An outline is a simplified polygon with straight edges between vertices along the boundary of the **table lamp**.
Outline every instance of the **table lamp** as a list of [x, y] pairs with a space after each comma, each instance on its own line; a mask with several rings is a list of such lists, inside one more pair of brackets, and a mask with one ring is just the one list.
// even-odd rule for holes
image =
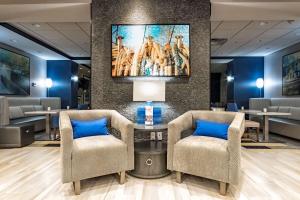
[[143, 116], [142, 114], [144, 114], [144, 121], [145, 125], [153, 125], [155, 120], [154, 121], [153, 115], [157, 113], [157, 114], [161, 115], [161, 109], [154, 109], [153, 104], [154, 101], [164, 102], [165, 100], [165, 82], [163, 81], [134, 81], [133, 86], [133, 101], [139, 101], [146, 102], [146, 105], [142, 108], [138, 108], [137, 112], [138, 116], [140, 114]]

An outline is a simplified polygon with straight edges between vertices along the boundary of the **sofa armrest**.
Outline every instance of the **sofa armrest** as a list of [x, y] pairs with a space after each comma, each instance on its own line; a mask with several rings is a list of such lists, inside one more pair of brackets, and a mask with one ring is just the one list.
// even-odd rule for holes
[[9, 111], [9, 107], [7, 97], [1, 96], [0, 97], [0, 124], [1, 126], [8, 125], [10, 122], [9, 115], [10, 115]]
[[185, 113], [172, 121], [168, 123], [168, 140], [167, 163], [167, 167], [169, 170], [173, 170], [173, 158], [174, 146], [181, 138], [181, 132], [190, 128], [192, 128], [192, 113], [189, 111]]
[[238, 183], [240, 171], [241, 159], [241, 138], [244, 132], [245, 128], [245, 115], [242, 113], [236, 113], [236, 115], [229, 128], [228, 135], [228, 142], [229, 162], [229, 183], [236, 184]]
[[127, 144], [127, 156], [128, 154], [127, 163], [127, 170], [131, 170], [134, 169], [134, 124], [129, 120], [116, 111], [114, 110], [112, 111], [111, 120], [111, 126], [116, 129], [120, 131], [121, 135], [121, 140], [125, 143]]
[[61, 140], [61, 145], [60, 149], [61, 153], [62, 175], [62, 179], [63, 183], [71, 182], [72, 180], [71, 170], [72, 166], [71, 165], [71, 161], [73, 145], [73, 131], [71, 123], [69, 116], [67, 112], [60, 112], [59, 123], [60, 134]]

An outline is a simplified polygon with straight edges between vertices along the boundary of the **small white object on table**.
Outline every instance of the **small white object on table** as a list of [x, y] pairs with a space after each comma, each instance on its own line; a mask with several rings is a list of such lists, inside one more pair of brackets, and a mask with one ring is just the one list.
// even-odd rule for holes
[[263, 116], [264, 122], [263, 128], [264, 138], [265, 142], [269, 142], [269, 117], [272, 116], [287, 116], [291, 115], [291, 113], [277, 112], [264, 112], [257, 110], [239, 110], [239, 112], [242, 112], [246, 114], [252, 115]]

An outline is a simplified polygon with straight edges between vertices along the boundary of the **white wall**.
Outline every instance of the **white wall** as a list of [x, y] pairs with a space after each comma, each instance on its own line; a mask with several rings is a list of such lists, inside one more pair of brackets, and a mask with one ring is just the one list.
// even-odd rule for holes
[[[282, 57], [285, 55], [296, 52], [296, 51], [300, 51], [300, 43], [298, 43], [296, 44], [284, 49], [269, 55], [265, 57], [264, 62], [264, 74], [265, 84], [264, 93], [266, 98], [283, 97], [287, 97], [282, 95]], [[295, 96], [287, 96], [288, 97], [297, 97]]]
[[15, 48], [2, 43], [0, 43], [0, 47], [4, 48], [6, 49], [17, 53], [28, 57], [30, 58], [30, 96], [35, 97], [45, 97], [46, 95], [46, 88], [42, 87], [33, 87], [31, 84], [47, 77], [47, 67], [46, 60], [44, 60], [40, 58], [27, 53]]

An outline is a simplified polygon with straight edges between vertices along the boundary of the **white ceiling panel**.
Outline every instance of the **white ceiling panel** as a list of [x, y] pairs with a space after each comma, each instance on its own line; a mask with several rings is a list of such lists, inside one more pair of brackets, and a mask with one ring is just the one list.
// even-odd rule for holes
[[81, 30], [79, 26], [75, 23], [48, 23], [50, 26], [56, 30], [71, 30], [69, 31], [76, 30]]
[[65, 60], [66, 58], [36, 43], [28, 39], [27, 39], [20, 35], [5, 28], [1, 26], [0, 27], [0, 42], [16, 48], [28, 53], [36, 56], [46, 60]]
[[219, 21], [212, 21], [211, 24], [211, 30], [212, 34], [214, 31], [218, 26], [221, 22]]
[[212, 22], [219, 25], [218, 26], [214, 25], [215, 29], [211, 36], [213, 38], [224, 38], [228, 41], [222, 45], [215, 47], [211, 49], [211, 56], [264, 56], [282, 49], [294, 44], [300, 41], [300, 21], [288, 21], [227, 21], [229, 22], [220, 21], [219, 23], [216, 21]]
[[90, 57], [90, 23], [71, 23], [68, 22], [64, 23], [18, 23], [12, 24], [20, 29], [50, 45], [56, 48], [72, 57]]

